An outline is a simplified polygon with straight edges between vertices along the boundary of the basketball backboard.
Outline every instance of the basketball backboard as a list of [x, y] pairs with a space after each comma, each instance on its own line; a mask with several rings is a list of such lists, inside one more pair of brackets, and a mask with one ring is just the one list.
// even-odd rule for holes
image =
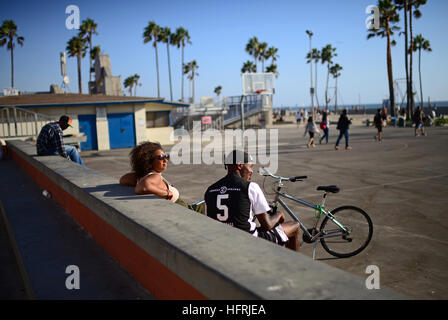
[[243, 95], [267, 94], [274, 94], [274, 73], [242, 73], [242, 79]]

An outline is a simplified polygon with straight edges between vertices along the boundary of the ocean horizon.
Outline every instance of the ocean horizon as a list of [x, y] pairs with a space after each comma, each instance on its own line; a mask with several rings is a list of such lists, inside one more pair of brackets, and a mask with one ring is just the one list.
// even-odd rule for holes
[[[275, 106], [274, 109], [287, 109], [295, 111], [296, 110], [304, 109], [308, 109], [308, 111], [311, 107], [310, 105], [306, 106], [301, 106], [295, 105], [297, 106]], [[382, 108], [383, 104], [381, 103], [368, 103], [364, 104], [360, 104], [360, 110], [363, 110], [364, 106], [369, 110], [374, 109]], [[435, 104], [437, 108], [442, 107], [448, 107], [448, 101], [431, 101], [431, 107], [434, 107]], [[348, 108], [349, 111], [356, 108], [359, 104], [342, 104], [337, 106], [338, 110], [340, 108]], [[330, 105], [328, 106], [329, 110], [334, 110], [334, 105]], [[424, 108], [427, 108], [428, 104], [427, 102], [428, 101], [424, 102]], [[406, 103], [402, 103], [404, 104], [397, 104], [402, 107], [406, 107]], [[415, 100], [415, 105], [418, 106], [420, 102], [416, 101]], [[321, 111], [323, 109], [321, 105], [320, 107]]]

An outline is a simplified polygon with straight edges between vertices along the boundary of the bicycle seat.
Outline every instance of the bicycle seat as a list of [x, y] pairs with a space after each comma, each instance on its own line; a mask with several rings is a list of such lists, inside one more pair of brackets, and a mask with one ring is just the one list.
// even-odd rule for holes
[[317, 190], [321, 190], [327, 192], [334, 193], [338, 193], [340, 190], [340, 188], [334, 185], [330, 185], [332, 186], [319, 186], [318, 185]]

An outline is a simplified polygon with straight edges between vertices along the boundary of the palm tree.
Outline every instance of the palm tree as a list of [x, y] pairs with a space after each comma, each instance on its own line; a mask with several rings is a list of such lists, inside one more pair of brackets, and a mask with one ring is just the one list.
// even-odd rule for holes
[[241, 68], [241, 73], [247, 73], [245, 72], [251, 73], [255, 73], [256, 71], [256, 65], [251, 61], [246, 61], [243, 65], [242, 70]]
[[198, 63], [194, 60], [185, 65], [184, 68], [184, 74], [186, 74], [188, 75], [188, 79], [192, 82], [192, 94], [191, 103], [194, 103], [195, 99], [194, 90], [195, 92], [194, 80], [195, 76], [196, 76], [200, 75], [195, 71], [200, 67], [196, 64]]
[[159, 71], [158, 58], [157, 43], [159, 40], [159, 35], [161, 32], [161, 28], [153, 21], [148, 22], [148, 26], [144, 29], [143, 38], [144, 43], [153, 42], [153, 45], [155, 49], [156, 61], [157, 83], [157, 97], [160, 97], [160, 90]]
[[315, 81], [314, 88], [314, 93], [316, 100], [317, 106], [319, 107], [318, 97], [317, 90], [317, 65], [321, 58], [321, 51], [315, 48], [314, 47], [311, 51], [311, 55], [309, 52], [306, 57], [307, 59], [307, 63], [312, 63], [313, 60], [315, 63], [315, 76], [314, 83]]
[[256, 73], [258, 69], [257, 66], [258, 56], [260, 51], [259, 48], [260, 44], [257, 38], [257, 37], [254, 36], [253, 38], [249, 39], [248, 43], [246, 45], [245, 51], [250, 55], [254, 57], [255, 63], [255, 71]]
[[68, 41], [66, 49], [68, 53], [69, 57], [77, 57], [78, 73], [78, 82], [79, 94], [82, 94], [82, 87], [81, 66], [82, 58], [86, 56], [87, 46], [85, 42], [85, 39], [77, 37], [73, 37]]
[[264, 62], [266, 58], [267, 60], [267, 52], [268, 44], [265, 42], [261, 42], [258, 48], [259, 52], [258, 53], [259, 59], [262, 63], [262, 68], [261, 72], [265, 72], [264, 67]]
[[172, 88], [171, 73], [170, 62], [169, 45], [176, 41], [172, 39], [174, 39], [174, 34], [172, 34], [170, 28], [166, 27], [160, 30], [162, 31], [159, 34], [159, 41], [163, 43], [166, 43], [167, 47], [168, 68], [169, 78], [170, 92], [170, 96], [172, 102], [173, 100]]
[[321, 54], [321, 60], [322, 64], [327, 63], [327, 77], [325, 93], [325, 105], [327, 110], [328, 108], [328, 86], [330, 71], [330, 67], [333, 63], [332, 59], [338, 55], [335, 53], [336, 49], [337, 48], [334, 48], [329, 44], [322, 49]]
[[415, 45], [413, 49], [419, 52], [419, 72], [420, 92], [421, 106], [423, 109], [423, 93], [422, 89], [421, 68], [421, 50], [426, 51], [431, 53], [432, 49], [430, 46], [430, 42], [424, 38], [421, 34], [418, 34], [414, 39], [414, 41], [413, 41]]
[[343, 69], [339, 64], [335, 64], [330, 68], [330, 72], [331, 74], [335, 80], [335, 113], [337, 110], [337, 80], [340, 75], [341, 75], [340, 71]]
[[132, 96], [132, 91], [134, 84], [134, 80], [133, 76], [131, 76], [127, 77], [124, 81], [124, 83], [123, 83], [125, 88], [129, 88], [129, 96]]
[[387, 41], [387, 67], [389, 87], [389, 92], [390, 110], [391, 116], [395, 116], [395, 102], [394, 95], [393, 78], [392, 63], [391, 46], [395, 45], [395, 40], [391, 40], [392, 35], [393, 37], [394, 31], [399, 31], [399, 27], [394, 25], [399, 22], [399, 16], [397, 12], [397, 8], [393, 5], [392, 0], [379, 0], [378, 5], [380, 16], [380, 24], [379, 29], [369, 29], [367, 39], [374, 37], [379, 37], [383, 38], [386, 37]]
[[181, 101], [184, 101], [184, 67], [185, 69], [184, 60], [184, 49], [187, 43], [188, 44], [192, 44], [188, 31], [182, 27], [180, 27], [176, 29], [176, 31], [175, 35], [173, 39], [173, 44], [176, 44], [178, 48], [182, 47], [182, 66], [181, 70], [182, 72], [181, 77], [182, 75], [181, 94]]
[[278, 48], [276, 48], [272, 46], [267, 49], [265, 57], [267, 59], [271, 59], [271, 64], [275, 64], [275, 63], [279, 57], [278, 52]]
[[7, 44], [7, 50], [11, 50], [11, 87], [14, 88], [14, 63], [13, 52], [15, 45], [15, 41], [21, 46], [23, 47], [24, 37], [17, 35], [17, 27], [13, 20], [5, 20], [0, 28], [0, 46]]
[[[409, 53], [410, 57], [409, 62], [409, 84], [411, 92], [411, 104], [410, 108], [412, 113], [414, 110], [414, 101], [412, 89], [413, 87], [413, 53], [414, 49], [413, 38], [413, 27], [412, 18], [413, 16], [417, 19], [421, 17], [421, 13], [419, 9], [418, 8], [422, 5], [426, 4], [426, 0], [410, 0], [409, 13], [409, 36], [410, 42]], [[413, 8], [415, 8], [414, 12], [413, 13]], [[423, 104], [422, 107], [423, 109]]]
[[138, 83], [138, 82], [140, 78], [140, 77], [138, 74], [134, 74], [133, 77], [135, 87], [134, 96], [136, 96], [137, 87], [140, 86], [142, 85]]
[[219, 97], [221, 93], [222, 89], [222, 86], [217, 86], [216, 88], [215, 86], [214, 92], [217, 96], [217, 100], [219, 103]]
[[[99, 45], [94, 47], [93, 47], [91, 51], [90, 52], [90, 58], [93, 62], [99, 54], [100, 54], [101, 50]], [[91, 73], [95, 72], [95, 70], [94, 66], [92, 66], [90, 71]]]
[[266, 72], [270, 73], [274, 73], [276, 78], [278, 78], [279, 73], [278, 73], [277, 69], [277, 65], [273, 63], [268, 66], [267, 65]]
[[92, 20], [92, 19], [88, 18], [87, 19], [82, 21], [82, 23], [80, 27], [79, 37], [81, 38], [85, 38], [86, 40], [89, 44], [89, 50], [90, 54], [89, 56], [90, 60], [89, 69], [90, 70], [89, 75], [89, 82], [93, 81], [92, 80], [91, 78], [92, 72], [92, 53], [93, 49], [92, 44], [92, 36], [93, 34], [98, 35], [97, 30], [96, 30], [98, 25]]

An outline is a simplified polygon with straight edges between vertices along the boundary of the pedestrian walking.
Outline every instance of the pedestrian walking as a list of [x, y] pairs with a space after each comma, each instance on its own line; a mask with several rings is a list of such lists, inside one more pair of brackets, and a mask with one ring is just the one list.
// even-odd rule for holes
[[336, 150], [339, 150], [339, 143], [343, 135], [345, 137], [346, 149], [347, 150], [351, 150], [351, 148], [349, 145], [349, 132], [348, 134], [349, 127], [350, 123], [351, 125], [351, 120], [348, 119], [347, 114], [347, 109], [344, 109], [338, 121], [337, 128], [339, 130], [339, 134], [335, 147]]
[[381, 109], [379, 109], [378, 108], [377, 113], [374, 118], [374, 124], [377, 129], [377, 133], [374, 137], [375, 140], [381, 142], [382, 140], [382, 134], [383, 122], [381, 113]]
[[414, 113], [414, 120], [413, 118], [415, 125], [415, 136], [418, 136], [418, 131], [420, 128], [421, 135], [424, 136], [426, 135], [424, 131], [424, 130], [423, 112], [421, 106], [418, 106], [418, 107]]
[[322, 114], [322, 119], [320, 125], [320, 130], [321, 128], [324, 134], [320, 139], [319, 142], [320, 145], [325, 137], [326, 140], [326, 144], [328, 144], [329, 134], [329, 122], [328, 118], [327, 113], [325, 110]]
[[308, 142], [307, 144], [308, 149], [310, 146], [315, 147], [314, 140], [314, 135], [320, 133], [320, 132], [313, 119], [314, 118], [310, 116], [308, 119], [308, 122], [305, 129], [304, 136], [305, 136], [308, 131], [310, 137]]

